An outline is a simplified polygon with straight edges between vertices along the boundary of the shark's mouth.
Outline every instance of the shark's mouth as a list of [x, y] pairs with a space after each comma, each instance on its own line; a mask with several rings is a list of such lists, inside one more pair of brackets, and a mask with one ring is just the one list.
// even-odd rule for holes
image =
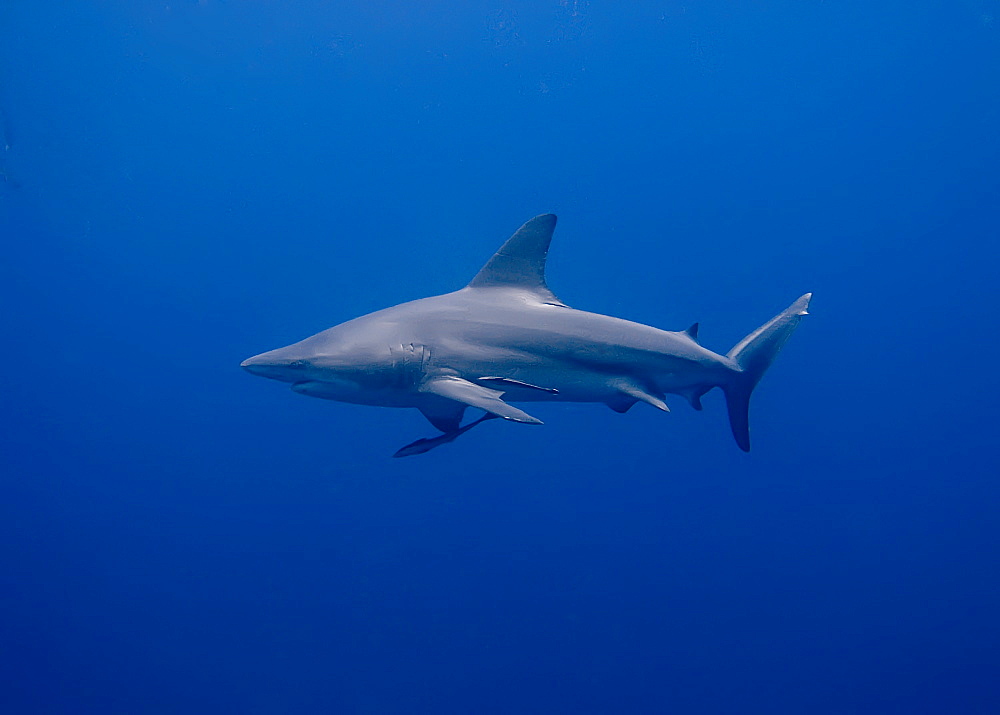
[[310, 380], [295, 382], [289, 388], [296, 393], [314, 397], [352, 402], [361, 388], [358, 384], [351, 381], [334, 379], [335, 380]]
[[336, 386], [330, 383], [315, 381], [301, 381], [293, 383], [290, 387], [292, 391], [300, 394], [312, 396], [323, 396], [330, 395], [336, 392]]

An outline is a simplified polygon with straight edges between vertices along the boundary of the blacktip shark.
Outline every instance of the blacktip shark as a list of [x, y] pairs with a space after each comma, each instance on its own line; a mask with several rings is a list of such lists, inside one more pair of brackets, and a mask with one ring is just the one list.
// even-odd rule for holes
[[[511, 402], [599, 402], [622, 414], [639, 401], [666, 412], [665, 394], [677, 394], [687, 399], [695, 410], [702, 410], [701, 396], [719, 386], [725, 394], [732, 433], [741, 450], [750, 450], [748, 411], [751, 393], [806, 311], [812, 294], [805, 295], [746, 337], [724, 356], [699, 345], [697, 324], [673, 333], [622, 319], [569, 308], [550, 291], [545, 282], [545, 263], [557, 217], [548, 213], [527, 221], [495, 254], [466, 287], [454, 292], [404, 303], [345, 322], [292, 345], [248, 358], [241, 366], [251, 373], [291, 384], [294, 393], [355, 404], [418, 409], [443, 434], [406, 445], [393, 456], [420, 454], [452, 441], [479, 423], [494, 417], [517, 423], [537, 425], [542, 422]], [[468, 406], [485, 411], [483, 417], [463, 427], [461, 421]]]

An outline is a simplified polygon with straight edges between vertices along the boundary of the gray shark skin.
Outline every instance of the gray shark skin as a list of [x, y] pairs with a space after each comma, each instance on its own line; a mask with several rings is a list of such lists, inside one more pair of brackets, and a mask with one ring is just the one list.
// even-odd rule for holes
[[246, 359], [241, 366], [251, 373], [291, 384], [294, 393], [355, 404], [419, 409], [444, 435], [406, 445], [395, 456], [416, 455], [450, 442], [482, 420], [460, 427], [464, 412], [469, 406], [512, 422], [540, 425], [541, 421], [510, 403], [541, 402], [602, 402], [621, 414], [640, 401], [666, 412], [665, 394], [681, 395], [700, 411], [702, 394], [715, 387], [724, 390], [733, 434], [740, 449], [750, 450], [748, 411], [751, 392], [806, 312], [812, 294], [807, 294], [742, 340], [725, 355], [714, 353], [697, 343], [697, 323], [686, 331], [670, 332], [621, 319], [572, 309], [560, 301], [547, 287], [544, 274], [545, 261], [557, 217], [546, 214], [529, 220], [505, 243], [466, 287], [448, 294], [416, 300], [350, 320], [294, 344]]

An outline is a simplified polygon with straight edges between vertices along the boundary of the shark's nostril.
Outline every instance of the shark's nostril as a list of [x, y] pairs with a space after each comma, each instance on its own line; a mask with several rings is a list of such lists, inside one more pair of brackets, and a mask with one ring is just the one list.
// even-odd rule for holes
[[260, 374], [261, 369], [265, 366], [264, 361], [258, 360], [259, 356], [254, 356], [243, 361], [240, 365], [241, 368], [253, 374]]

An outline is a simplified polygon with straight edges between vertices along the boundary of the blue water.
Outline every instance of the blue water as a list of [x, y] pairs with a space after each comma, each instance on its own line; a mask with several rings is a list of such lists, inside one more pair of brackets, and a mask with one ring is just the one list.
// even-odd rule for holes
[[[988, 713], [1000, 711], [1000, 539], [997, 437], [1000, 184], [1000, 6], [996, 0], [841, 2], [248, 2], [11, 2], [0, 5], [0, 312], [3, 415], [0, 514], [0, 710], [6, 713]], [[549, 261], [549, 286], [568, 304], [678, 331], [699, 320], [704, 345], [723, 352], [806, 290], [816, 292], [812, 310], [754, 394], [751, 455], [735, 448], [717, 390], [698, 414], [676, 397], [669, 416], [641, 404], [624, 416], [596, 405], [533, 407], [545, 427], [490, 422], [428, 455], [393, 461], [396, 448], [435, 432], [416, 411], [359, 407], [306, 398], [239, 370], [239, 361], [375, 309], [461, 287], [520, 223], [544, 211], [561, 216]]]

